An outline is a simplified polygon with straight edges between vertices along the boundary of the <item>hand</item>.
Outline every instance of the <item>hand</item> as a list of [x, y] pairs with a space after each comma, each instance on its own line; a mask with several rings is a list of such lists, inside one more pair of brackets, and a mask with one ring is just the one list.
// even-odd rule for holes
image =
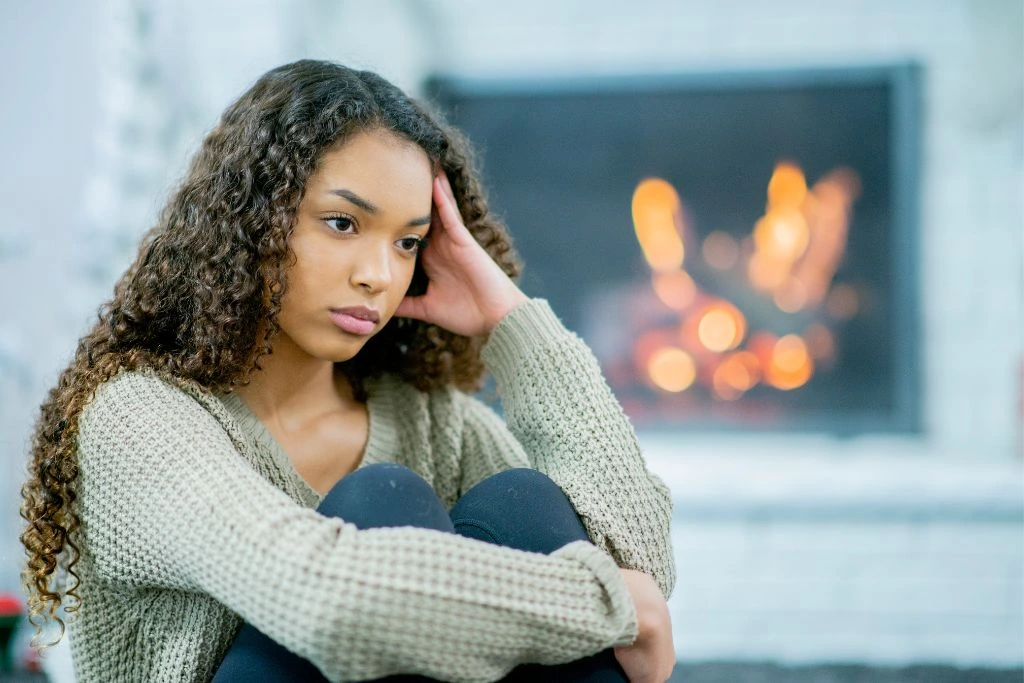
[[676, 661], [671, 629], [671, 621], [666, 602], [653, 579], [643, 572], [619, 568], [634, 602], [638, 620], [638, 636], [633, 645], [614, 648], [614, 655], [632, 683], [664, 683], [670, 677]]
[[394, 315], [413, 318], [436, 324], [454, 333], [469, 336], [486, 334], [515, 307], [528, 299], [473, 237], [463, 223], [447, 177], [443, 172], [434, 179], [432, 219], [428, 246], [421, 255], [422, 265], [429, 281], [426, 295], [404, 298]]

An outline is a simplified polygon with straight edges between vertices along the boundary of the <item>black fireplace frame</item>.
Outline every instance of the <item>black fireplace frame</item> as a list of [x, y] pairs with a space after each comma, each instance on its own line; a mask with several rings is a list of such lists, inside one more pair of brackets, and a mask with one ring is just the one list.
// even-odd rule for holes
[[[918, 434], [922, 432], [923, 381], [922, 374], [923, 337], [920, 318], [919, 219], [922, 107], [922, 69], [916, 62], [893, 63], [809, 68], [760, 69], [610, 76], [502, 77], [487, 78], [445, 75], [432, 76], [424, 83], [424, 93], [456, 126], [464, 127], [459, 111], [469, 103], [488, 98], [492, 99], [576, 95], [649, 93], [691, 91], [727, 91], [790, 88], [860, 86], [885, 86], [889, 95], [889, 183], [890, 225], [897, 226], [899, 238], [891, 240], [888, 264], [895, 276], [889, 300], [888, 328], [892, 334], [890, 352], [893, 371], [890, 406], [884, 410], [863, 409], [838, 415], [792, 415], [766, 431], [822, 432], [849, 437], [873, 433]], [[764, 427], [731, 420], [704, 419], [671, 425], [645, 427], [651, 431], [765, 431]], [[488, 180], [487, 139], [480, 140], [469, 130], [472, 141], [482, 147], [483, 169], [486, 184], [499, 201], [491, 202], [501, 211], [500, 194]]]

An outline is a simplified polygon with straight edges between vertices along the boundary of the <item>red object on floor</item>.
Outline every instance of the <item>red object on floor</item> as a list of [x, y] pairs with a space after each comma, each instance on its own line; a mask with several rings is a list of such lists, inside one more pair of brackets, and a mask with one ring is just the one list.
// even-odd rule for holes
[[6, 617], [17, 616], [21, 614], [23, 609], [23, 604], [21, 598], [15, 595], [8, 593], [0, 593], [0, 617]]

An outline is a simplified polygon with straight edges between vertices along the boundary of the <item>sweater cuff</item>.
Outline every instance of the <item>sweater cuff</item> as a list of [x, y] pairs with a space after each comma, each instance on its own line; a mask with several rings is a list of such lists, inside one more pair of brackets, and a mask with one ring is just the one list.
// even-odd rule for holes
[[488, 368], [499, 380], [516, 372], [519, 365], [519, 360], [527, 350], [573, 335], [568, 331], [557, 317], [546, 300], [537, 298], [529, 300], [513, 309], [493, 329], [486, 343], [481, 350], [481, 358]]
[[609, 618], [616, 624], [617, 628], [612, 641], [605, 647], [617, 647], [633, 645], [638, 636], [638, 619], [632, 598], [616, 563], [609, 555], [588, 541], [582, 540], [572, 542], [554, 551], [551, 555], [575, 560], [586, 566], [595, 576], [607, 594]]

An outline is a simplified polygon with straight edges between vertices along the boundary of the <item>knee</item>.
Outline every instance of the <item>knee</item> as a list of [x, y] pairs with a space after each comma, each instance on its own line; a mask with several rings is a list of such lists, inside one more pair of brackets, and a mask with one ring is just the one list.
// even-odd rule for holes
[[531, 468], [514, 468], [494, 474], [483, 480], [466, 493], [464, 497], [508, 500], [514, 501], [524, 496], [535, 501], [539, 498], [546, 500], [569, 502], [561, 488], [546, 474]]
[[378, 463], [363, 467], [346, 476], [333, 487], [318, 507], [318, 511], [327, 516], [343, 518], [362, 528], [390, 526], [415, 526], [451, 530], [446, 510], [429, 483], [408, 467], [393, 463]]
[[558, 485], [546, 475], [533, 469], [518, 468], [501, 472], [485, 479], [463, 495], [451, 512], [451, 518], [458, 533], [494, 543], [535, 552], [549, 553], [567, 543], [577, 540], [589, 540], [586, 531], [570, 500]]
[[360, 468], [342, 478], [331, 491], [367, 489], [382, 492], [387, 495], [389, 491], [417, 490], [425, 487], [430, 490], [430, 485], [418, 474], [409, 467], [395, 463], [375, 463]]
[[394, 463], [375, 463], [358, 469], [342, 478], [328, 493], [324, 500], [343, 498], [350, 498], [384, 501], [393, 498], [407, 499], [411, 497], [424, 496], [429, 497], [434, 495], [432, 488], [421, 476], [406, 466]]

